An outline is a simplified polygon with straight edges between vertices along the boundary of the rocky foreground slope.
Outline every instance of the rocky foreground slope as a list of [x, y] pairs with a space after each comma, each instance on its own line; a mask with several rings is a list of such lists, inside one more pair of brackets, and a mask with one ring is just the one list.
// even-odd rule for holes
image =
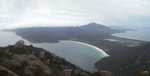
[[86, 72], [70, 63], [63, 59], [40, 48], [38, 48], [31, 46], [21, 45], [23, 46], [17, 45], [10, 46], [4, 47], [0, 47], [0, 76], [65, 76], [71, 74], [71, 76], [91, 76], [91, 74], [87, 72]]

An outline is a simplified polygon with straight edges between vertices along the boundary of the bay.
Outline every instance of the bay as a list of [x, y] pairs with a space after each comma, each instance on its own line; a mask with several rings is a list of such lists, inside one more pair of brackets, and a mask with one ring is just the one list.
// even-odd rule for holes
[[95, 62], [99, 61], [100, 60], [105, 57], [110, 56], [107, 54], [101, 49], [97, 47], [86, 43], [75, 41], [61, 41], [57, 43], [33, 43], [28, 41], [24, 39], [19, 36], [18, 36], [13, 32], [0, 31], [0, 46], [2, 47], [10, 45], [14, 45], [17, 41], [22, 40], [26, 41], [25, 42], [25, 44], [29, 45], [31, 44], [37, 47], [39, 47], [45, 49], [50, 52], [55, 54], [56, 55], [65, 59], [75, 65], [87, 71], [91, 72], [95, 72], [96, 70], [95, 66]]

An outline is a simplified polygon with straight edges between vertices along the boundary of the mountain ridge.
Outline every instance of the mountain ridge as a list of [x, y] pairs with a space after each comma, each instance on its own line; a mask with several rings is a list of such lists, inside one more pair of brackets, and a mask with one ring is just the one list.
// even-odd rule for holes
[[86, 39], [88, 36], [90, 39], [94, 39], [96, 37], [100, 37], [98, 38], [102, 39], [106, 38], [111, 37], [111, 34], [120, 32], [122, 31], [114, 30], [112, 29], [103, 25], [95, 23], [89, 23], [89, 24], [77, 27], [39, 27], [27, 28], [15, 29], [16, 34], [23, 37], [24, 38], [32, 42], [38, 43], [39, 42], [58, 42], [60, 40], [69, 40], [73, 39], [82, 40]]

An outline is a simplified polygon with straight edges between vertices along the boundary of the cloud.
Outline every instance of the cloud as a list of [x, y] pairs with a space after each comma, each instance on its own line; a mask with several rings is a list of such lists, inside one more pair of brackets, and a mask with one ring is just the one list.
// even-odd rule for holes
[[32, 27], [32, 24], [47, 24], [55, 26], [57, 25], [62, 26], [66, 25], [68, 26], [73, 25], [77, 25], [84, 24], [90, 22], [96, 22], [108, 25], [119, 25], [117, 26], [124, 25], [128, 25], [132, 22], [130, 21], [135, 21], [131, 19], [133, 19], [142, 17], [142, 20], [138, 20], [141, 25], [144, 21], [143, 21], [145, 17], [150, 17], [150, 1], [148, 0], [0, 0], [0, 26], [15, 27], [25, 27], [26, 24], [30, 24]]

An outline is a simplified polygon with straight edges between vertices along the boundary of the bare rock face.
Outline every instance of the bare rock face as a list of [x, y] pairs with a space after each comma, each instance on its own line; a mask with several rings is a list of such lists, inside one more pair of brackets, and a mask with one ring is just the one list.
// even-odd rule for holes
[[23, 47], [25, 42], [23, 40], [19, 40], [21, 41], [16, 42], [15, 47], [21, 47], [19, 48]]

